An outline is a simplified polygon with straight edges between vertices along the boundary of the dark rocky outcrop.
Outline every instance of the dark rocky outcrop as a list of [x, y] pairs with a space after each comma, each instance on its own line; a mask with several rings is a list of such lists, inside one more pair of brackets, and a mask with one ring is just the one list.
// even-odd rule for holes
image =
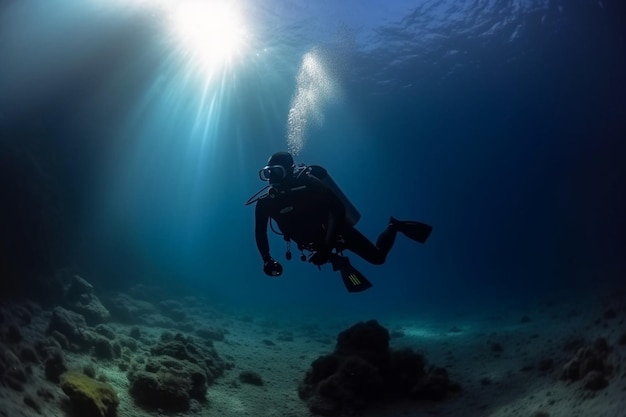
[[99, 334], [107, 338], [107, 339], [112, 340], [116, 339], [116, 336], [114, 330], [110, 327], [106, 325], [102, 324], [100, 324], [96, 326], [94, 330]]
[[60, 375], [64, 373], [67, 369], [67, 367], [63, 353], [60, 349], [49, 348], [47, 351], [47, 358], [45, 359], [44, 366], [45, 374], [47, 379], [53, 382], [59, 382]]
[[153, 314], [157, 312], [156, 308], [150, 303], [145, 301], [136, 299], [126, 294], [120, 293], [103, 300], [114, 319], [126, 323], [136, 323], [142, 315]]
[[56, 307], [53, 311], [49, 322], [48, 329], [48, 333], [58, 332], [67, 338], [70, 343], [75, 343], [82, 346], [86, 341], [86, 334], [87, 325], [83, 316], [80, 314], [73, 312], [62, 307]]
[[225, 334], [227, 334], [227, 330], [218, 328], [214, 328], [205, 326], [199, 328], [195, 330], [195, 334], [204, 339], [211, 341], [223, 341], [225, 338]]
[[561, 380], [572, 381], [577, 381], [582, 380], [582, 387], [588, 390], [596, 391], [605, 388], [608, 384], [608, 379], [613, 372], [613, 368], [608, 359], [611, 349], [605, 338], [597, 338], [594, 343], [578, 349], [575, 355], [563, 368], [561, 375]]
[[166, 300], [159, 303], [158, 302], [158, 306], [161, 310], [164, 315], [177, 322], [183, 321], [187, 318], [187, 314], [182, 304], [175, 300]]
[[127, 375], [130, 382], [130, 393], [138, 404], [147, 409], [161, 409], [173, 412], [178, 411], [183, 411], [189, 408], [191, 398], [203, 401], [206, 395], [207, 387], [213, 383], [216, 378], [222, 375], [224, 371], [229, 365], [223, 361], [212, 347], [198, 345], [191, 339], [179, 334], [173, 336], [165, 335], [159, 343], [151, 349], [151, 355], [146, 362], [144, 368], [131, 370]]
[[389, 331], [373, 320], [367, 322], [360, 322], [339, 334], [334, 353], [316, 358], [299, 387], [299, 394], [313, 413], [325, 416], [332, 416], [344, 414], [357, 414], [371, 405], [382, 402], [406, 399], [439, 401], [445, 398], [448, 393], [460, 390], [460, 386], [450, 381], [446, 369], [433, 367], [427, 368], [423, 357], [409, 349], [394, 351], [389, 348]]
[[67, 308], [80, 314], [84, 317], [88, 324], [93, 325], [102, 323], [108, 320], [110, 316], [109, 312], [94, 293], [94, 289], [92, 285], [80, 276], [74, 275], [71, 279], [70, 283], [66, 290], [65, 297], [65, 304]]
[[92, 353], [95, 358], [105, 360], [111, 360], [118, 356], [116, 353], [113, 343], [109, 339], [105, 337], [95, 333], [91, 333], [90, 343], [93, 345]]
[[27, 381], [27, 373], [25, 368], [17, 356], [10, 350], [0, 345], [0, 384], [7, 386], [12, 389], [18, 391], [22, 391], [24, 385]]
[[243, 383], [251, 385], [262, 386], [265, 384], [261, 375], [254, 371], [248, 370], [245, 371], [242, 371], [239, 375], [239, 380]]

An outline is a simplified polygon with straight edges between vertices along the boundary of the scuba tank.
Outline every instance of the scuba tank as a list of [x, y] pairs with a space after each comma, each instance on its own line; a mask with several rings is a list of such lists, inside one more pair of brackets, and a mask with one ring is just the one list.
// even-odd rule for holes
[[318, 179], [321, 183], [332, 191], [339, 199], [345, 207], [345, 220], [349, 225], [354, 226], [360, 219], [360, 213], [335, 182], [325, 168], [317, 165], [311, 165], [306, 168], [307, 173]]

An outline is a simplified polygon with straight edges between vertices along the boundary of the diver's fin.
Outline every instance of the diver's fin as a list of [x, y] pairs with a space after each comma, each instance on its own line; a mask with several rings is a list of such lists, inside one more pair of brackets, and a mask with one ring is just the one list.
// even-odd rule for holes
[[432, 226], [427, 224], [416, 221], [400, 221], [392, 217], [390, 221], [391, 224], [396, 227], [397, 230], [402, 233], [409, 238], [420, 243], [425, 243], [432, 231]]
[[366, 277], [351, 265], [347, 257], [336, 255], [331, 258], [332, 267], [334, 271], [339, 270], [344, 284], [346, 288], [349, 292], [360, 292], [368, 289], [373, 286]]
[[369, 289], [373, 285], [365, 277], [365, 276], [349, 264], [340, 270], [343, 282], [349, 292], [361, 292]]

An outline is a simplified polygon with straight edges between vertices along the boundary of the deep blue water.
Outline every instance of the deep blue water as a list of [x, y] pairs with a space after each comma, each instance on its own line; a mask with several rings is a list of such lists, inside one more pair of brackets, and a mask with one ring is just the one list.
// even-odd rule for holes
[[[275, 0], [237, 3], [246, 23], [246, 50], [219, 69], [204, 67], [170, 32], [168, 2], [132, 2], [1, 0], [0, 5], [0, 122], [5, 142], [35, 136], [43, 141], [39, 152], [48, 156], [69, 217], [67, 237], [77, 271], [106, 288], [141, 282], [170, 286], [211, 296], [225, 304], [305, 315], [348, 311], [363, 315], [471, 308], [495, 304], [517, 305], [619, 282], [624, 278], [625, 223], [626, 53], [624, 7], [618, 0], [521, 1], [325, 1]], [[384, 266], [371, 266], [351, 255], [353, 262], [375, 285], [364, 294], [347, 294], [335, 272], [284, 258], [285, 245], [278, 235], [271, 238], [272, 254], [286, 269], [279, 279], [266, 278], [253, 240], [253, 207], [244, 207], [246, 199], [264, 185], [256, 174], [274, 151], [297, 150], [296, 162], [324, 165], [363, 215], [357, 228], [374, 241], [391, 216], [431, 223], [435, 230], [425, 246], [400, 237]]]

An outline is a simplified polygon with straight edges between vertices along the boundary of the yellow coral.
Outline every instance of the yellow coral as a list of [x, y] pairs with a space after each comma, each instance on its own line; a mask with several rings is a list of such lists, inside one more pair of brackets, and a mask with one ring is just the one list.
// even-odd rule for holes
[[61, 375], [60, 380], [60, 385], [64, 393], [69, 397], [73, 407], [78, 414], [85, 417], [106, 417], [114, 415], [119, 401], [116, 393], [110, 385], [95, 380], [81, 372], [73, 371], [68, 371]]

